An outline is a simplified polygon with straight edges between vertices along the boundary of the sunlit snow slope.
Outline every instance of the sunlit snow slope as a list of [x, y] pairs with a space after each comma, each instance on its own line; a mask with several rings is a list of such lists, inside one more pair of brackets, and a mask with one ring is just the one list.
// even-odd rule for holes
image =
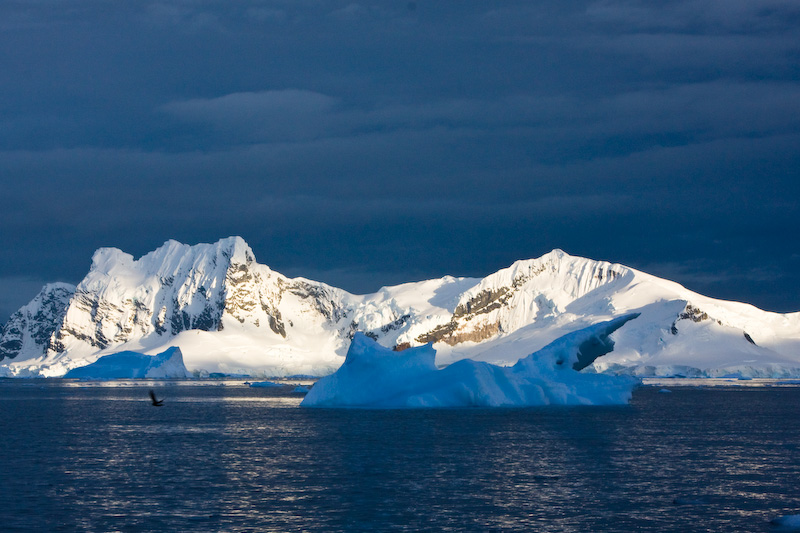
[[716, 376], [800, 376], [800, 313], [782, 314], [765, 312], [746, 304], [715, 300], [694, 293], [677, 284], [620, 265], [574, 257], [557, 249], [537, 259], [521, 261], [482, 279], [448, 277], [384, 288], [370, 295], [354, 295], [319, 282], [286, 277], [257, 262], [250, 247], [239, 237], [230, 237], [214, 244], [186, 245], [173, 241], [138, 259], [113, 248], [100, 249], [94, 255], [90, 271], [76, 288], [62, 283], [49, 285], [30, 303], [13, 315], [0, 331], [0, 376], [59, 376], [105, 355], [127, 350], [151, 354], [162, 352], [169, 346], [180, 346], [187, 369], [198, 375], [215, 372], [270, 376], [298, 374], [325, 375], [340, 367], [354, 333], [359, 330], [388, 348], [401, 349], [433, 342], [440, 366], [466, 357], [508, 366], [565, 334], [632, 312], [641, 314], [613, 334], [615, 349], [585, 370], [657, 375]]

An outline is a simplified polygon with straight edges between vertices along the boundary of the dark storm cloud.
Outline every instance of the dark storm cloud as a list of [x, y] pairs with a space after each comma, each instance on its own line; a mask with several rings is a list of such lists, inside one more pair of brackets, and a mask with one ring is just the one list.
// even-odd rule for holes
[[513, 261], [560, 247], [571, 253], [621, 262], [672, 278], [711, 295], [746, 300], [773, 309], [798, 309], [797, 237], [800, 147], [800, 8], [795, 1], [526, 2], [406, 2], [173, 0], [160, 2], [4, 2], [0, 8], [0, 192], [0, 289], [4, 316], [33, 295], [21, 296], [39, 280], [79, 281], [95, 247], [112, 245], [140, 256], [172, 237], [189, 243], [213, 241], [233, 233], [246, 237], [260, 260], [287, 274], [315, 277], [358, 291], [374, 290], [379, 284], [440, 275], [484, 275]]

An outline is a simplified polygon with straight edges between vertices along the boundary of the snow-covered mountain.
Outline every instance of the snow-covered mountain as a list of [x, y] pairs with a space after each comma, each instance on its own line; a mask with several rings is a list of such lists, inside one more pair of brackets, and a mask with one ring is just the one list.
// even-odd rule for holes
[[186, 245], [171, 241], [137, 260], [119, 250], [105, 247], [94, 254], [90, 271], [77, 287], [52, 283], [13, 316], [0, 330], [0, 376], [58, 376], [107, 354], [128, 350], [154, 354], [179, 345], [187, 368], [199, 374], [217, 372], [275, 376], [297, 374], [325, 375], [340, 367], [354, 332], [361, 331], [387, 347], [398, 349], [434, 342], [439, 365], [467, 358], [509, 365], [565, 334], [631, 312], [641, 315], [614, 333], [615, 349], [586, 370], [634, 373], [638, 375], [693, 375], [800, 376], [800, 313], [782, 314], [766, 312], [746, 304], [716, 300], [696, 294], [677, 284], [620, 265], [574, 257], [557, 249], [537, 259], [520, 261], [483, 279], [449, 277], [383, 288], [371, 295], [354, 295], [326, 284], [301, 278], [290, 279], [257, 262], [250, 248], [241, 238], [233, 237], [212, 244]]
[[44, 286], [40, 292], [33, 300], [16, 312], [0, 330], [0, 361], [17, 357], [24, 359], [43, 355], [43, 347], [47, 346], [51, 338], [59, 328], [75, 290], [74, 286], [63, 283], [52, 283]]

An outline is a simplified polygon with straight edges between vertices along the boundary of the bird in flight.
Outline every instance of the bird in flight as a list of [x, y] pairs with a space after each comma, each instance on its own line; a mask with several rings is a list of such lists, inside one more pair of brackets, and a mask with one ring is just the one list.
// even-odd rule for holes
[[154, 390], [151, 389], [149, 392], [150, 397], [152, 401], [152, 405], [155, 406], [163, 406], [163, 400], [157, 400], [155, 394]]

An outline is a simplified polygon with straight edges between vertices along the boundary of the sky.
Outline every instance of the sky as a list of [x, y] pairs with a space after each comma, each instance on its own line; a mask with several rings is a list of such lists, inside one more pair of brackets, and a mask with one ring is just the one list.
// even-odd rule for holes
[[708, 296], [749, 302], [767, 311], [800, 311], [800, 4], [796, 0], [498, 1], [173, 0], [116, 2], [103, 0], [3, 0], [0, 13], [0, 324], [50, 281], [80, 282], [97, 247], [113, 246], [139, 257], [171, 239], [195, 245], [239, 234], [251, 245], [258, 261], [286, 275], [316, 279], [361, 294], [383, 286], [446, 275], [482, 277], [511, 264], [559, 248], [573, 255], [620, 263], [673, 280]]

